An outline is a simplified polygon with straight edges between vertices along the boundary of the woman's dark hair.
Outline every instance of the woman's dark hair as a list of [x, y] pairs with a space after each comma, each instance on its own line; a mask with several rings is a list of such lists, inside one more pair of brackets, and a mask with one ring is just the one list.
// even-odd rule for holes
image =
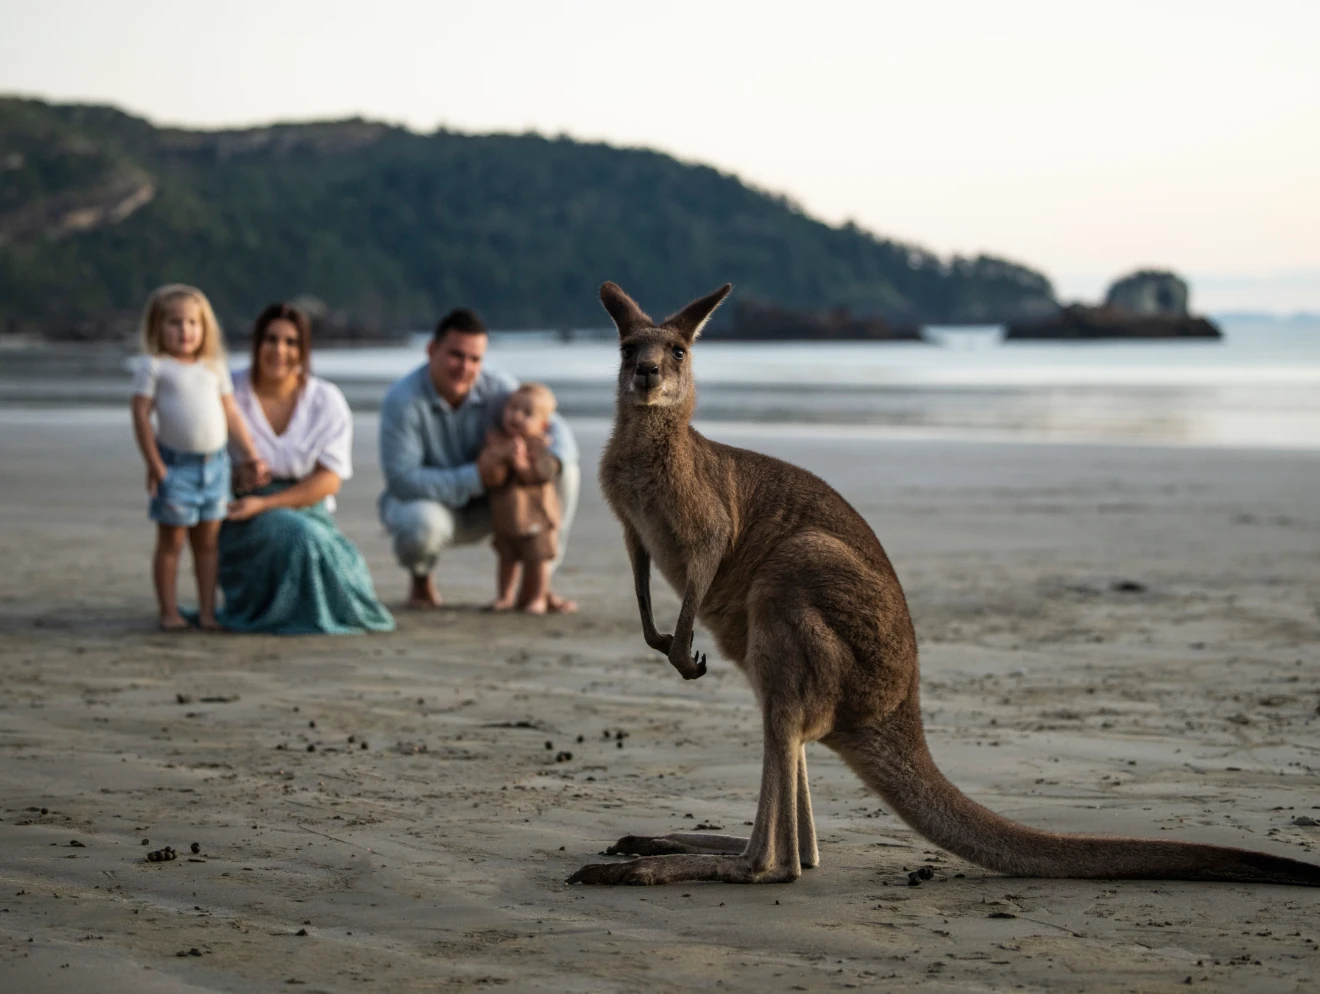
[[452, 330], [467, 334], [487, 334], [487, 329], [483, 321], [476, 312], [468, 308], [460, 308], [453, 310], [443, 317], [437, 325], [432, 339], [437, 342], [444, 338], [448, 332]]
[[259, 353], [270, 325], [276, 321], [287, 321], [297, 329], [300, 355], [300, 385], [305, 385], [310, 371], [311, 341], [311, 321], [303, 311], [287, 303], [276, 303], [268, 306], [260, 313], [254, 325], [252, 340], [251, 366], [249, 375], [251, 384], [255, 387], [259, 385], [260, 377]]

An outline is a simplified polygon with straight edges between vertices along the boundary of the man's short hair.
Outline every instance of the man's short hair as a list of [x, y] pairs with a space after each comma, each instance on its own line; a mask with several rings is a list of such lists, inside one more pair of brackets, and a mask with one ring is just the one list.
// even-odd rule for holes
[[487, 328], [476, 312], [468, 308], [458, 308], [451, 311], [443, 317], [437, 325], [432, 339], [439, 342], [451, 330], [467, 334], [487, 334]]

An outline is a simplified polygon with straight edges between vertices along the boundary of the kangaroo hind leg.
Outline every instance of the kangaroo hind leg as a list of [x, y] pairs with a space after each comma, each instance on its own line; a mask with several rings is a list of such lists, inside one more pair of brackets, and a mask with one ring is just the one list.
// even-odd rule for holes
[[[716, 836], [673, 836], [639, 840], [643, 845], [674, 846], [664, 854], [644, 855], [628, 862], [586, 865], [569, 878], [568, 883], [603, 884], [658, 884], [688, 881], [719, 881], [735, 883], [790, 882], [801, 873], [798, 834], [798, 780], [803, 750], [797, 723], [766, 718], [760, 800], [752, 834], [748, 840]], [[688, 841], [716, 839], [717, 850], [692, 851], [702, 844]], [[623, 846], [631, 837], [621, 840], [612, 851], [627, 852], [642, 845]], [[741, 851], [733, 851], [734, 844], [741, 844]], [[675, 851], [678, 846], [694, 847]]]
[[816, 868], [820, 861], [809, 790], [805, 751], [804, 745], [799, 751], [797, 770], [797, 824], [799, 857], [802, 868]]
[[604, 851], [609, 855], [657, 856], [664, 855], [742, 855], [747, 849], [749, 841], [746, 837], [699, 833], [684, 833], [676, 832], [658, 836], [625, 835]]
[[[671, 833], [663, 836], [625, 836], [607, 849], [606, 853], [612, 855], [638, 855], [706, 854], [711, 855], [742, 854], [747, 850], [749, 839], [745, 837], [695, 833]], [[812, 813], [806, 766], [805, 747], [802, 747], [797, 766], [797, 822], [799, 857], [802, 868], [813, 868], [819, 865], [819, 854]]]

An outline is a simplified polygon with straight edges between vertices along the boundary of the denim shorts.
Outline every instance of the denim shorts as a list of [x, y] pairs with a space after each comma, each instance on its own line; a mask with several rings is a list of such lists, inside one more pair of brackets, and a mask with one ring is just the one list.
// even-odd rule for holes
[[158, 443], [158, 451], [168, 470], [149, 506], [149, 517], [157, 523], [170, 526], [191, 527], [203, 521], [221, 520], [226, 516], [231, 487], [231, 463], [225, 448], [210, 454], [177, 451]]

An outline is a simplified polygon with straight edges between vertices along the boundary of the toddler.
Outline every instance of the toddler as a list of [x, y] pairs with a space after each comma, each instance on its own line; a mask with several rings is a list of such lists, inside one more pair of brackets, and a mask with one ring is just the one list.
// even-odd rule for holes
[[[503, 408], [500, 426], [489, 429], [480, 461], [491, 469], [490, 499], [495, 550], [498, 556], [497, 597], [491, 607], [498, 611], [516, 607], [528, 613], [542, 614], [547, 612], [551, 563], [557, 554], [557, 532], [561, 519], [555, 479], [560, 466], [548, 449], [546, 434], [556, 401], [550, 390], [541, 384], [524, 384], [509, 396]], [[521, 587], [515, 600], [513, 592], [521, 569]]]
[[175, 284], [159, 288], [151, 296], [142, 315], [141, 335], [143, 352], [135, 371], [131, 409], [136, 439], [146, 464], [146, 488], [150, 497], [149, 516], [158, 526], [152, 574], [158, 601], [160, 629], [173, 632], [189, 626], [177, 607], [176, 592], [178, 564], [186, 538], [191, 546], [198, 591], [198, 623], [203, 629], [216, 630], [215, 603], [218, 534], [230, 497], [231, 466], [226, 447], [231, 432], [241, 452], [253, 463], [257, 477], [266, 475], [235, 404], [220, 328], [207, 298], [196, 288]]

